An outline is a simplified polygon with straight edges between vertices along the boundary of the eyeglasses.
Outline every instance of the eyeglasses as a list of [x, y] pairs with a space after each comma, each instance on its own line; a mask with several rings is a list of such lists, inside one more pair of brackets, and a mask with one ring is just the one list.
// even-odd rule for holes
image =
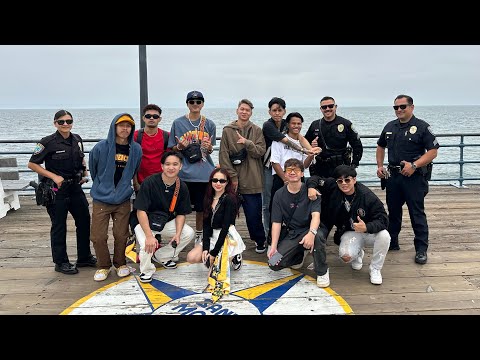
[[399, 108], [403, 110], [404, 110], [410, 105], [408, 104], [404, 104], [400, 105], [394, 105], [393, 108], [395, 111], [399, 109]]
[[190, 100], [187, 102], [191, 105], [195, 104], [199, 105], [202, 104], [202, 100]]
[[223, 184], [227, 183], [227, 180], [225, 179], [212, 178], [211, 180], [213, 183], [217, 183], [220, 182], [218, 183]]
[[286, 173], [296, 172], [294, 173], [299, 174], [303, 171], [300, 168], [296, 167], [287, 167], [285, 170]]
[[335, 104], [329, 104], [327, 105], [321, 105], [321, 107], [324, 111], [325, 110], [328, 108], [333, 109], [335, 106]]
[[346, 177], [348, 178], [341, 178], [336, 180], [336, 183], [339, 185], [345, 183], [345, 184], [349, 184], [353, 179], [350, 177]]
[[60, 125], [64, 125], [65, 123], [65, 122], [69, 125], [71, 125], [73, 122], [73, 120], [71, 119], [67, 120], [56, 120], [56, 122]]
[[152, 119], [151, 118], [155, 119], [159, 119], [160, 117], [160, 115], [156, 114], [145, 114], [144, 117], [148, 119]]

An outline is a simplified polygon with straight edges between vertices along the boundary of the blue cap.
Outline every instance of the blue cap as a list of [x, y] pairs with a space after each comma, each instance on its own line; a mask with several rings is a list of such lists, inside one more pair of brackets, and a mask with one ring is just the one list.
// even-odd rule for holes
[[186, 102], [188, 102], [190, 100], [201, 99], [199, 100], [205, 101], [203, 95], [200, 91], [197, 91], [193, 90], [195, 91], [190, 91], [187, 95]]

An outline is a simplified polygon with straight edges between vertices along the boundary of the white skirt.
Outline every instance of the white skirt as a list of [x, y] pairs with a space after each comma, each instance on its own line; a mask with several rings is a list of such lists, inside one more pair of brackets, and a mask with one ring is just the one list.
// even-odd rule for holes
[[[225, 241], [225, 244], [228, 244], [228, 251], [229, 257], [236, 256], [234, 255], [241, 254], [246, 248], [246, 247], [240, 235], [237, 231], [234, 225], [230, 225]], [[221, 229], [213, 229], [213, 233], [210, 239], [210, 251], [214, 248], [219, 236]]]

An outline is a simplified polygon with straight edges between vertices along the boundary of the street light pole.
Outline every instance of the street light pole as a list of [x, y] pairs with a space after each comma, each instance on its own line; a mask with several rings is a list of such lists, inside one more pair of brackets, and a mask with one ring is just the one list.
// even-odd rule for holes
[[142, 129], [145, 125], [142, 114], [142, 110], [148, 103], [148, 94], [147, 71], [146, 47], [147, 45], [139, 45], [139, 68], [140, 90], [140, 116], [141, 121], [140, 123]]

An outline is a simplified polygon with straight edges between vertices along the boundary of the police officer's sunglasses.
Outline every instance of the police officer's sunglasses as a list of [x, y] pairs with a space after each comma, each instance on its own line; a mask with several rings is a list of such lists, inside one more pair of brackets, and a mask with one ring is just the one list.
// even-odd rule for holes
[[66, 121], [66, 124], [71, 125], [73, 122], [73, 120], [71, 119], [67, 120], [56, 120], [56, 124], [57, 123], [60, 125], [64, 125]]
[[321, 107], [324, 111], [325, 110], [328, 108], [333, 109], [335, 106], [335, 104], [329, 104], [327, 105], [321, 105]]

